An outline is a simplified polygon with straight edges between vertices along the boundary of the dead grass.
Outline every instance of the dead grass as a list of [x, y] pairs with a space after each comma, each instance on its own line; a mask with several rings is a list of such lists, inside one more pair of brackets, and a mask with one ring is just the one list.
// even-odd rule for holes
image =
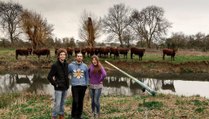
[[[204, 119], [208, 118], [209, 108], [209, 99], [201, 97], [195, 96], [187, 97], [171, 95], [158, 94], [155, 97], [147, 95], [140, 96], [138, 95], [130, 97], [131, 96], [101, 96], [101, 119], [125, 119], [129, 118], [134, 119], [170, 119], [174, 118], [181, 119], [185, 118], [186, 119], [196, 118], [200, 119]], [[29, 94], [30, 93], [24, 94], [24, 93], [15, 98], [15, 101], [8, 106], [4, 108], [0, 108], [0, 119], [7, 119], [11, 118], [15, 119], [27, 119], [31, 118], [42, 119], [42, 118], [46, 119], [50, 119], [52, 103], [50, 96], [41, 94], [43, 95]], [[85, 97], [84, 104], [84, 119], [91, 119], [91, 110], [90, 99], [87, 97]], [[65, 118], [69, 118], [68, 117], [71, 111], [72, 98], [70, 95], [67, 99], [68, 104], [65, 105]]]

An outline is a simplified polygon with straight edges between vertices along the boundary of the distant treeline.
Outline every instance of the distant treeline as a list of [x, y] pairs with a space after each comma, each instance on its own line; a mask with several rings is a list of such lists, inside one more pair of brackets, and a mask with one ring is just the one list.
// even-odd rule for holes
[[[209, 35], [206, 35], [202, 33], [198, 33], [195, 35], [185, 35], [182, 33], [174, 33], [176, 34], [171, 34], [173, 35], [169, 38], [160, 40], [164, 42], [157, 44], [152, 43], [151, 48], [157, 48], [155, 49], [162, 48], [172, 48], [179, 49], [177, 48], [184, 49], [191, 49], [204, 51], [208, 51], [209, 49]], [[88, 43], [80, 41], [77, 40], [77, 41], [73, 38], [67, 38], [59, 39], [57, 38], [53, 39], [51, 38], [47, 40], [46, 41], [43, 45], [38, 46], [41, 48], [50, 48], [69, 47], [73, 47], [71, 48], [80, 47], [86, 47]], [[25, 48], [32, 47], [30, 42], [26, 42], [20, 39], [15, 42], [15, 44], [13, 44], [6, 39], [0, 39], [0, 47], [5, 48], [21, 48], [19, 47]], [[114, 47], [118, 47], [121, 45], [118, 43], [96, 43], [96, 47], [105, 47], [109, 46]], [[128, 46], [130, 47], [145, 47], [146, 43], [140, 41], [135, 44], [132, 44]]]

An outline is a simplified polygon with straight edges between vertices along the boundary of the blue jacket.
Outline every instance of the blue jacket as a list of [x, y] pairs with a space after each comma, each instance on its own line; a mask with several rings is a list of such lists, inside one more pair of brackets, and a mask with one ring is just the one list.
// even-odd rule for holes
[[89, 78], [88, 80], [89, 76], [88, 73], [88, 69], [87, 65], [83, 63], [79, 64], [75, 61], [71, 63], [68, 65], [68, 70], [71, 76], [71, 85], [74, 86], [87, 86], [89, 83]]

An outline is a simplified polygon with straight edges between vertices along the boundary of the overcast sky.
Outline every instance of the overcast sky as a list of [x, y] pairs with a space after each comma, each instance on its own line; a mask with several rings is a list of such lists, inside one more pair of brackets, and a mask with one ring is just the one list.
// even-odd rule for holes
[[[209, 0], [12, 0], [19, 3], [24, 6], [22, 7], [28, 9], [33, 10], [40, 14], [47, 19], [49, 23], [54, 25], [54, 29], [53, 33], [55, 37], [61, 38], [66, 37], [74, 37], [75, 39], [79, 39], [78, 34], [80, 23], [80, 18], [84, 10], [91, 12], [98, 17], [102, 17], [108, 13], [108, 9], [114, 5], [114, 4], [123, 3], [127, 6], [131, 8], [137, 9], [140, 11], [144, 8], [151, 5], [155, 5], [161, 7], [165, 10], [165, 18], [172, 23], [172, 28], [169, 29], [169, 35], [173, 32], [182, 32], [187, 35], [191, 35], [200, 32], [207, 34], [209, 34]], [[10, 1], [8, 0], [2, 0], [5, 1]]]

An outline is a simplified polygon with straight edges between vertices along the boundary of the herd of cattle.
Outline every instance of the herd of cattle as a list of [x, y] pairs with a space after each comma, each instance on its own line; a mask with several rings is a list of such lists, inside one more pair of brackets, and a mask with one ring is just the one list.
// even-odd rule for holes
[[[133, 54], [136, 55], [138, 55], [140, 61], [142, 58], [145, 52], [145, 49], [135, 48], [136, 47], [128, 48], [117, 48], [109, 47], [91, 48], [73, 48], [67, 47], [69, 48], [66, 48], [68, 55], [68, 57], [74, 56], [72, 55], [81, 52], [85, 58], [85, 56], [89, 57], [95, 54], [101, 57], [107, 58], [109, 54], [109, 57], [112, 57], [112, 54], [114, 59], [117, 58], [119, 58], [120, 55], [123, 55], [127, 60], [127, 56], [130, 50], [130, 56], [132, 60], [133, 58]], [[38, 56], [39, 59], [41, 55], [45, 56], [45, 54], [48, 58], [50, 55], [50, 49], [44, 48], [45, 49], [40, 49], [32, 50], [32, 48], [28, 48], [26, 49], [16, 49], [16, 59], [18, 59], [18, 55], [25, 56], [31, 55], [33, 54]], [[163, 54], [163, 60], [165, 59], [165, 55], [171, 56], [171, 60], [174, 60], [175, 55], [177, 50], [171, 49], [166, 48], [162, 50]], [[55, 55], [57, 52], [58, 48], [55, 48]]]

